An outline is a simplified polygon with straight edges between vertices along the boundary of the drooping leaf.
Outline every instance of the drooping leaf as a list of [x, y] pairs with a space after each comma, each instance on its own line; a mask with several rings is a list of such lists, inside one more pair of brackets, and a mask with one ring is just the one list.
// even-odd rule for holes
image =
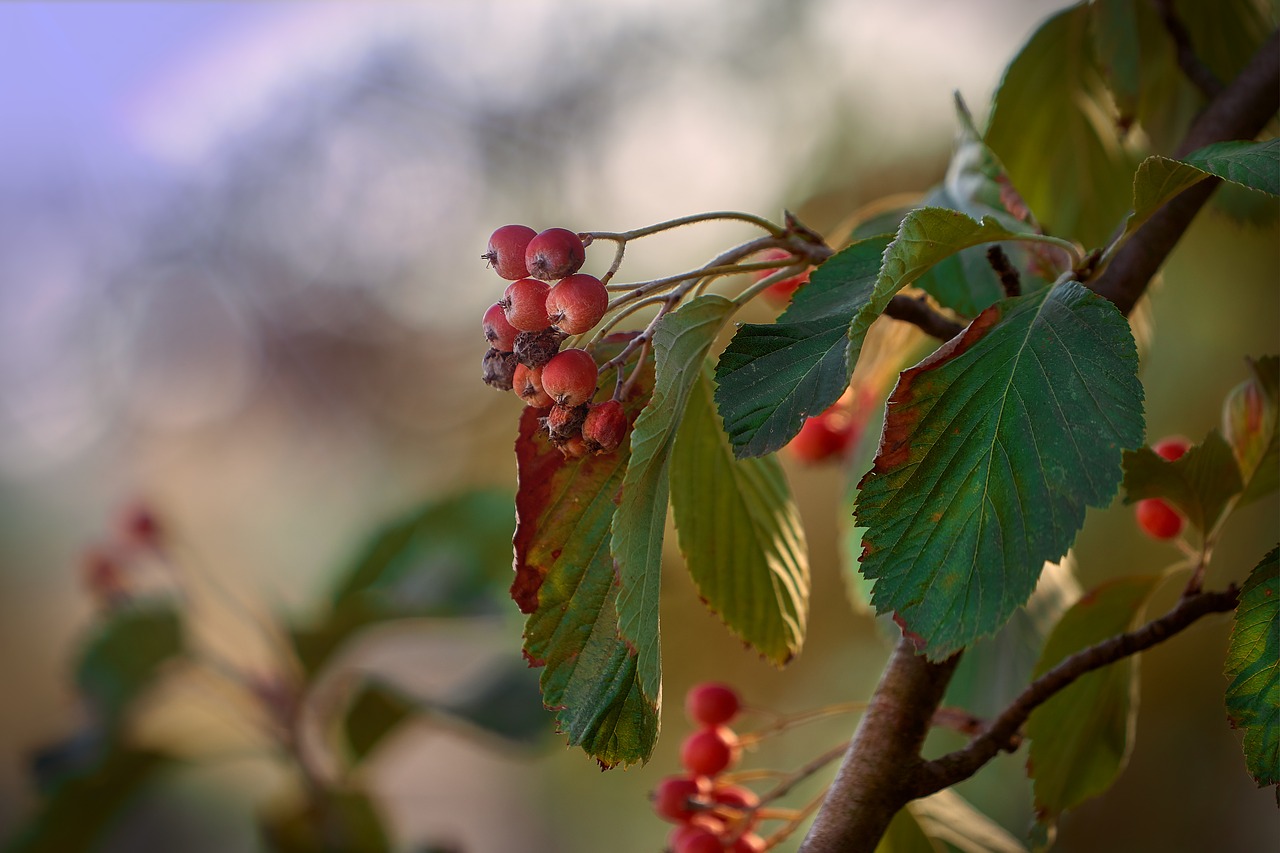
[[1089, 3], [1079, 3], [1052, 16], [1036, 31], [1007, 68], [995, 94], [986, 142], [1005, 164], [1010, 177], [1048, 232], [1070, 238], [1091, 246], [1101, 245], [1129, 207], [1126, 188], [1134, 167], [1115, 130], [1116, 112], [1093, 52]]
[[807, 285], [797, 292], [790, 307], [772, 324], [744, 324], [720, 357], [716, 370], [715, 400], [736, 457], [761, 456], [779, 449], [797, 434], [807, 416], [819, 414], [836, 402], [849, 382], [848, 331], [850, 320], [867, 302], [879, 272], [883, 253], [890, 240], [887, 235], [865, 239], [834, 255], [813, 272]]
[[1222, 431], [1231, 447], [1244, 482], [1244, 490], [1240, 500], [1243, 505], [1273, 492], [1280, 487], [1280, 372], [1280, 360], [1275, 356], [1267, 356], [1257, 360], [1247, 360], [1251, 376], [1231, 391], [1224, 403], [1222, 415]]
[[[525, 655], [533, 664], [545, 666], [541, 678], [544, 705], [557, 711], [557, 725], [571, 744], [582, 748], [605, 766], [648, 760], [658, 733], [657, 703], [644, 697], [637, 679], [636, 653], [618, 635], [616, 602], [618, 591], [610, 548], [613, 516], [630, 455], [629, 439], [614, 453], [568, 461], [551, 446], [539, 424], [539, 411], [528, 407], [522, 415], [516, 449], [519, 485], [516, 502], [515, 575], [511, 594], [523, 612], [530, 613], [525, 630]], [[647, 371], [623, 406], [633, 424], [653, 382]]]
[[775, 457], [737, 460], [716, 414], [710, 377], [705, 372], [691, 392], [671, 458], [671, 501], [680, 547], [700, 596], [738, 637], [776, 664], [783, 665], [800, 650], [806, 628], [809, 591], [809, 572], [803, 528], [781, 467]]
[[1229, 684], [1226, 691], [1226, 708], [1231, 727], [1243, 730], [1243, 747], [1248, 771], [1260, 786], [1280, 783], [1280, 548], [1275, 548], [1267, 554], [1253, 570], [1242, 588], [1227, 652], [1225, 674]]
[[[1042, 822], [1053, 823], [1059, 814], [1108, 789], [1126, 764], [1132, 744], [1132, 729], [1136, 714], [1137, 660], [1131, 656], [1082, 676], [1031, 713], [1024, 730], [1031, 743], [1027, 769], [1033, 780], [1037, 810]], [[1164, 577], [1160, 575], [1123, 577], [1103, 584], [1087, 593], [1067, 612], [1051, 634], [1032, 677], [1039, 677], [1073, 654], [1137, 626], [1149, 597]]]
[[1000, 302], [983, 312], [964, 332], [901, 377], [888, 403], [888, 416], [874, 467], [861, 481], [856, 510], [857, 524], [867, 528], [860, 570], [875, 581], [872, 597], [878, 612], [896, 611], [910, 629], [926, 638], [928, 656], [937, 661], [997, 630], [1032, 593], [1045, 562], [1062, 558], [1083, 522], [1086, 506], [1105, 506], [1119, 486], [1121, 449], [1139, 445], [1143, 434], [1142, 396], [1133, 341], [1127, 324], [1113, 305], [1072, 281], [1050, 289]]
[[1124, 486], [1127, 502], [1160, 496], [1181, 510], [1191, 524], [1204, 534], [1213, 529], [1232, 497], [1240, 493], [1242, 486], [1239, 469], [1230, 448], [1217, 430], [1212, 430], [1200, 444], [1189, 448], [1183, 456], [1173, 461], [1166, 460], [1147, 447], [1124, 453]]
[[620, 584], [617, 602], [619, 636], [636, 652], [638, 680], [647, 702], [660, 706], [661, 664], [660, 660], [659, 609], [662, 549], [669, 494], [669, 463], [675, 439], [687, 403], [712, 343], [737, 306], [718, 295], [705, 295], [689, 302], [660, 320], [652, 341], [655, 358], [655, 384], [651, 401], [636, 421], [631, 439], [631, 457], [622, 486], [622, 495], [613, 519], [612, 552]]
[[107, 728], [112, 728], [125, 716], [131, 705], [151, 684], [163, 666], [183, 654], [185, 646], [180, 613], [174, 604], [165, 602], [146, 601], [112, 613], [107, 621], [97, 627], [81, 654], [76, 671], [76, 684], [97, 712], [102, 715]]

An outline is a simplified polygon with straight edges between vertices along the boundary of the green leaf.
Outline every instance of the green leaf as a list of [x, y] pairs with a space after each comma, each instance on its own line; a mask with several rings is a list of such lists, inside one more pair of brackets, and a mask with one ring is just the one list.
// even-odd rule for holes
[[1106, 506], [1119, 484], [1121, 450], [1141, 444], [1144, 427], [1135, 348], [1128, 324], [1112, 304], [1072, 281], [1051, 289], [1003, 301], [981, 313], [965, 331], [901, 377], [889, 401], [887, 419], [874, 467], [861, 481], [856, 510], [857, 524], [867, 528], [860, 570], [875, 581], [872, 598], [878, 612], [896, 611], [910, 629], [926, 638], [928, 656], [937, 661], [997, 630], [1032, 593], [1045, 562], [1062, 558], [1083, 522], [1086, 506]]
[[1094, 0], [1091, 4], [1093, 44], [1099, 67], [1122, 116], [1132, 117], [1136, 114], [1141, 87], [1142, 68], [1139, 46], [1139, 17], [1134, 0]]
[[737, 461], [715, 410], [711, 380], [706, 372], [691, 392], [671, 458], [671, 501], [680, 547], [700, 596], [734, 634], [776, 664], [783, 665], [800, 650], [806, 627], [810, 582], [804, 531], [780, 465], [774, 456]]
[[1240, 504], [1247, 504], [1280, 488], [1280, 386], [1280, 360], [1275, 356], [1266, 356], [1256, 361], [1248, 360], [1251, 377], [1233, 389], [1224, 402], [1222, 417], [1222, 431], [1231, 447], [1245, 484]]
[[927, 836], [963, 853], [1025, 853], [1026, 847], [993, 820], [977, 810], [962, 797], [949, 788], [926, 798], [907, 804], [916, 821]]
[[1010, 176], [1049, 233], [1074, 239], [1088, 245], [1102, 245], [1128, 208], [1127, 188], [1133, 165], [1115, 130], [1115, 110], [1093, 53], [1089, 4], [1079, 3], [1049, 18], [1032, 36], [1006, 70], [996, 92], [986, 142], [1004, 163]]
[[[1109, 789], [1128, 760], [1136, 711], [1137, 660], [1131, 656], [1082, 676], [1031, 713], [1024, 730], [1031, 742], [1027, 770], [1032, 777], [1038, 814], [1043, 822], [1052, 823], [1059, 814]], [[1164, 577], [1160, 575], [1119, 577], [1088, 592], [1066, 613], [1048, 639], [1032, 678], [1041, 676], [1073, 654], [1138, 626], [1148, 598]]]
[[612, 550], [621, 589], [617, 601], [619, 635], [637, 654], [638, 679], [646, 701], [656, 706], [660, 704], [661, 669], [659, 627], [659, 603], [662, 549], [669, 493], [669, 460], [684, 410], [710, 348], [724, 324], [736, 309], [736, 304], [717, 295], [705, 295], [689, 302], [660, 320], [652, 341], [655, 358], [655, 385], [651, 401], [636, 421], [631, 439], [631, 455], [614, 519]]
[[1242, 588], [1228, 648], [1225, 671], [1229, 685], [1226, 692], [1227, 715], [1232, 727], [1244, 730], [1243, 746], [1248, 770], [1260, 786], [1280, 783], [1280, 548], [1275, 548], [1267, 554], [1253, 570]]
[[912, 808], [912, 803], [897, 811], [875, 849], [875, 853], [945, 853], [945, 848], [928, 837], [920, 826]]
[[132, 704], [151, 684], [163, 666], [183, 654], [185, 647], [180, 613], [174, 605], [162, 602], [142, 602], [134, 606], [113, 612], [107, 622], [98, 626], [81, 653], [76, 672], [77, 685], [110, 728], [116, 726], [128, 712]]
[[1232, 497], [1240, 493], [1242, 486], [1239, 469], [1230, 448], [1217, 430], [1212, 430], [1202, 443], [1189, 448], [1183, 456], [1174, 461], [1166, 460], [1147, 447], [1124, 453], [1124, 487], [1128, 504], [1146, 498], [1161, 497], [1177, 507], [1198, 530], [1206, 534], [1215, 527]]
[[[556, 710], [558, 728], [605, 767], [647, 760], [657, 739], [657, 702], [645, 699], [638, 682], [636, 652], [618, 637], [616, 603], [618, 591], [610, 548], [613, 516], [629, 457], [628, 442], [611, 454], [568, 460], [548, 442], [536, 409], [525, 408], [516, 445], [519, 486], [516, 499], [515, 576], [511, 594], [523, 612], [530, 613], [525, 630], [525, 655], [532, 664], [545, 666], [541, 679], [544, 706]], [[652, 386], [652, 375], [644, 375], [624, 407], [633, 423]]]
[[891, 238], [879, 235], [856, 243], [826, 261], [812, 273], [809, 283], [797, 292], [792, 303], [774, 324], [743, 324], [720, 357], [716, 370], [715, 400], [736, 457], [762, 456], [781, 448], [796, 435], [807, 417], [823, 412], [836, 402], [849, 383], [850, 373], [848, 326], [851, 318], [867, 304], [880, 269], [883, 254]]

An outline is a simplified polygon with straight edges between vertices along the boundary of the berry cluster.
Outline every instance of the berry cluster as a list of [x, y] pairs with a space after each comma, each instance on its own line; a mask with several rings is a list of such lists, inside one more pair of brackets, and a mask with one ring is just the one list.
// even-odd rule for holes
[[717, 683], [702, 683], [691, 688], [686, 698], [686, 713], [699, 728], [685, 739], [681, 747], [681, 762], [687, 773], [664, 778], [652, 794], [653, 807], [658, 816], [677, 825], [669, 838], [669, 849], [675, 853], [759, 853], [767, 848], [764, 839], [753, 831], [758, 819], [759, 797], [749, 789], [716, 778], [737, 762], [741, 751], [737, 735], [728, 725], [741, 711], [741, 699], [731, 687]]
[[[1180, 535], [1185, 525], [1185, 520], [1181, 514], [1163, 499], [1157, 497], [1139, 500], [1135, 506], [1135, 515], [1139, 527], [1152, 538], [1159, 540], [1170, 540]], [[1191, 444], [1184, 437], [1172, 436], [1163, 439], [1155, 444], [1152, 449], [1160, 456], [1169, 461], [1174, 461], [1182, 457]]]
[[160, 555], [164, 549], [165, 533], [153, 511], [142, 503], [135, 503], [125, 508], [118, 517], [108, 537], [86, 550], [81, 559], [81, 580], [84, 587], [103, 610], [110, 610], [127, 603], [138, 592], [139, 580], [136, 569], [139, 562], [145, 558]]
[[614, 452], [627, 432], [627, 417], [616, 398], [593, 404], [598, 382], [598, 367], [592, 355], [584, 349], [560, 349], [565, 338], [588, 332], [601, 321], [610, 303], [606, 286], [597, 278], [579, 271], [585, 260], [584, 240], [568, 229], [554, 228], [538, 233], [524, 225], [507, 225], [496, 230], [490, 238], [487, 252], [482, 256], [502, 279], [510, 280], [502, 299], [486, 310], [481, 325], [490, 347], [482, 360], [484, 382], [501, 390], [513, 390], [529, 406], [549, 410], [542, 420], [554, 445], [570, 458]]

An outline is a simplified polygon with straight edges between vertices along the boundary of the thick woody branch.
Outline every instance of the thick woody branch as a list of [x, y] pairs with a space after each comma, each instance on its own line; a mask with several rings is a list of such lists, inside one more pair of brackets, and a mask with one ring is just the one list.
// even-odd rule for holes
[[950, 319], [939, 313], [922, 297], [913, 297], [899, 294], [892, 298], [884, 313], [891, 318], [912, 324], [931, 336], [941, 341], [948, 341], [964, 330], [964, 325]]

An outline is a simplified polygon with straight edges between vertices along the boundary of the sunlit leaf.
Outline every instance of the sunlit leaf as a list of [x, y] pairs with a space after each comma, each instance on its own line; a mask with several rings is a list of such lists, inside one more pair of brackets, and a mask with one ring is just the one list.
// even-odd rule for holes
[[1242, 486], [1239, 469], [1230, 448], [1218, 431], [1214, 430], [1208, 434], [1202, 443], [1191, 447], [1177, 461], [1166, 460], [1147, 447], [1124, 453], [1124, 487], [1127, 502], [1159, 496], [1177, 507], [1199, 531], [1207, 532], [1213, 529], [1231, 498], [1240, 493]]
[[[1059, 814], [1108, 789], [1126, 764], [1132, 744], [1132, 729], [1136, 713], [1137, 660], [1131, 656], [1084, 675], [1032, 712], [1024, 729], [1031, 742], [1027, 768], [1033, 779], [1036, 805], [1042, 821], [1052, 823]], [[1088, 592], [1066, 613], [1048, 639], [1033, 677], [1038, 677], [1077, 652], [1137, 626], [1149, 597], [1164, 577], [1159, 575], [1117, 578]]]
[[1260, 786], [1280, 783], [1280, 547], [1269, 552], [1252, 571], [1241, 590], [1228, 649], [1225, 672], [1229, 684], [1226, 693], [1227, 714], [1232, 727], [1243, 731], [1243, 747], [1248, 770]]
[[1113, 305], [1072, 281], [1054, 288], [997, 303], [977, 317], [966, 331], [902, 376], [888, 403], [888, 416], [874, 467], [861, 481], [856, 510], [857, 523], [866, 528], [861, 572], [876, 581], [871, 595], [878, 612], [896, 611], [910, 629], [925, 638], [930, 659], [940, 660], [999, 628], [1032, 593], [1045, 562], [1062, 558], [1082, 525], [1086, 506], [1105, 506], [1119, 486], [1121, 450], [1139, 445], [1143, 436], [1142, 394], [1134, 345], [1126, 322]]
[[700, 596], [737, 636], [776, 664], [782, 665], [798, 652], [804, 638], [809, 596], [809, 572], [804, 532], [782, 469], [775, 457], [737, 460], [716, 414], [710, 377], [705, 372], [691, 392], [671, 458], [671, 503], [681, 550]]
[[185, 645], [180, 614], [175, 605], [165, 602], [145, 601], [110, 614], [106, 622], [98, 625], [81, 654], [76, 671], [77, 684], [95, 710], [103, 716], [108, 728], [112, 727], [124, 717], [132, 704], [150, 685], [163, 666], [183, 654]]

